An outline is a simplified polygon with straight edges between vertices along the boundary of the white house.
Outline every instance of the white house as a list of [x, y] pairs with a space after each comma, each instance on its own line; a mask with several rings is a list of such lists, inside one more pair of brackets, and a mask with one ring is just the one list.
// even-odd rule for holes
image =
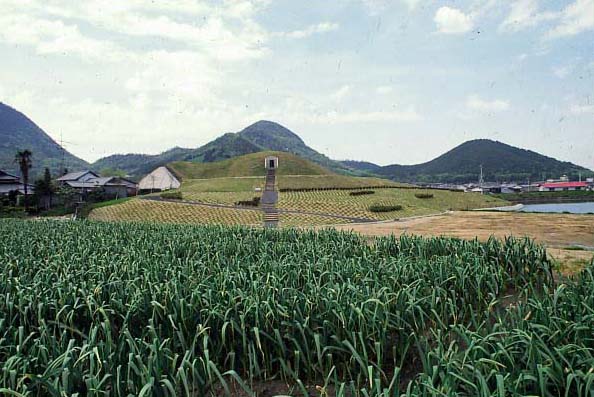
[[139, 187], [140, 191], [145, 192], [163, 191], [172, 189], [176, 189], [180, 187], [181, 183], [179, 179], [165, 166], [161, 166], [150, 173], [143, 178], [139, 183]]

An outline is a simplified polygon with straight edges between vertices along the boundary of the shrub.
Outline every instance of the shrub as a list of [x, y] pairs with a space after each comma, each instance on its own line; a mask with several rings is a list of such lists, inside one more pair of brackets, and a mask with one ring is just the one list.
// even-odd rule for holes
[[26, 217], [26, 214], [23, 208], [10, 206], [0, 206], [0, 218], [22, 218]]
[[258, 207], [260, 203], [261, 198], [259, 197], [255, 197], [251, 200], [247, 200], [235, 202], [235, 205], [238, 206], [245, 206]]
[[423, 199], [430, 199], [434, 197], [434, 195], [430, 193], [416, 193], [415, 196], [416, 198]]
[[162, 192], [160, 195], [160, 197], [165, 199], [182, 200], [183, 196], [181, 191], [177, 190], [175, 191], [170, 191]]
[[403, 209], [402, 205], [390, 205], [374, 204], [369, 207], [369, 211], [377, 213], [388, 212], [399, 211]]
[[351, 196], [355, 196], [370, 195], [375, 194], [375, 191], [369, 190], [362, 190], [360, 191], [353, 191], [348, 194]]

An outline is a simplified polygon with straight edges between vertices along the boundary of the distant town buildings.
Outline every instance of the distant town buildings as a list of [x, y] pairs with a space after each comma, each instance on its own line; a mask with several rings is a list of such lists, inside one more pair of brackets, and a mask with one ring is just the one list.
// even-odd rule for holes
[[518, 193], [560, 191], [579, 191], [594, 190], [594, 178], [588, 178], [584, 181], [570, 181], [567, 176], [563, 176], [558, 179], [550, 179], [545, 182], [534, 182], [529, 184], [501, 183], [493, 183], [489, 182], [464, 184], [460, 185], [438, 183], [440, 184], [429, 184], [423, 185], [431, 188], [458, 191], [486, 194], [507, 194]]

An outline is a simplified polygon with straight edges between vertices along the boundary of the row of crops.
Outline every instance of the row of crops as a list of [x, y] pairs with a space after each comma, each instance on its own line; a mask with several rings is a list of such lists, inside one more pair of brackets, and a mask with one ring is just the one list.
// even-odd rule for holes
[[0, 224], [0, 262], [0, 393], [29, 396], [146, 396], [271, 395], [265, 385], [287, 385], [283, 393], [298, 396], [510, 396], [514, 395], [581, 396], [594, 394], [594, 264], [574, 278], [556, 286], [544, 248], [526, 240], [463, 241], [454, 239], [410, 237], [376, 239], [372, 244], [356, 235], [332, 231], [312, 232], [118, 223], [2, 220]]
[[194, 205], [182, 202], [178, 203], [162, 202], [138, 199], [134, 199], [120, 204], [94, 209], [89, 216], [89, 219], [105, 221], [135, 221], [169, 223], [196, 224], [254, 225], [260, 225], [262, 221], [262, 214], [258, 211], [250, 211], [227, 208], [218, 208]]
[[[261, 209], [246, 209], [220, 208], [196, 205], [181, 202], [177, 203], [167, 202], [161, 202], [149, 200], [133, 199], [120, 204], [103, 207], [95, 209], [90, 213], [89, 218], [93, 220], [106, 221], [153, 222], [175, 224], [231, 225], [262, 226], [263, 216]], [[347, 220], [324, 215], [310, 214], [283, 213], [279, 216], [282, 227], [294, 227], [306, 225], [327, 225], [347, 222]]]
[[[499, 206], [505, 204], [504, 201], [488, 196], [473, 194], [464, 194], [447, 191], [433, 191], [434, 196], [429, 200], [417, 197], [420, 191], [411, 189], [377, 189], [373, 195], [351, 195], [352, 191], [337, 190], [304, 192], [285, 192], [280, 194], [279, 208], [294, 210], [300, 210], [335, 214], [345, 216], [382, 220], [439, 213], [450, 210], [463, 210]], [[369, 210], [372, 205], [381, 206], [401, 206], [400, 210], [396, 212], [378, 213]]]

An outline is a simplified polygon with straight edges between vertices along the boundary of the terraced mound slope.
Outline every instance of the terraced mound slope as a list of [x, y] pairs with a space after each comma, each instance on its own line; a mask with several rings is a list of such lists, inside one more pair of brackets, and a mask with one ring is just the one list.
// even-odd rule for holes
[[333, 174], [332, 172], [312, 162], [290, 153], [274, 151], [265, 151], [241, 156], [222, 161], [208, 163], [186, 162], [173, 162], [168, 165], [174, 172], [184, 180], [191, 179], [210, 179], [212, 178], [265, 176], [264, 159], [267, 156], [278, 156], [280, 166], [276, 175], [324, 175]]
[[[336, 174], [310, 161], [285, 152], [261, 152], [213, 163], [176, 162], [169, 165], [170, 169], [182, 178], [181, 194], [182, 200], [164, 200], [158, 194], [133, 200], [122, 204], [94, 210], [91, 215], [93, 219], [113, 221], [142, 221], [172, 223], [250, 225], [260, 225], [262, 207], [238, 206], [261, 196], [265, 181], [264, 157], [271, 155], [280, 157], [277, 181], [280, 192], [278, 205], [281, 225], [285, 227], [368, 222], [439, 213], [450, 210], [464, 210], [505, 205], [505, 202], [494, 197], [445, 191], [432, 191], [429, 198], [418, 198], [420, 191], [385, 179], [366, 177], [354, 177]], [[371, 211], [373, 206], [395, 207], [392, 211], [378, 212]]]

